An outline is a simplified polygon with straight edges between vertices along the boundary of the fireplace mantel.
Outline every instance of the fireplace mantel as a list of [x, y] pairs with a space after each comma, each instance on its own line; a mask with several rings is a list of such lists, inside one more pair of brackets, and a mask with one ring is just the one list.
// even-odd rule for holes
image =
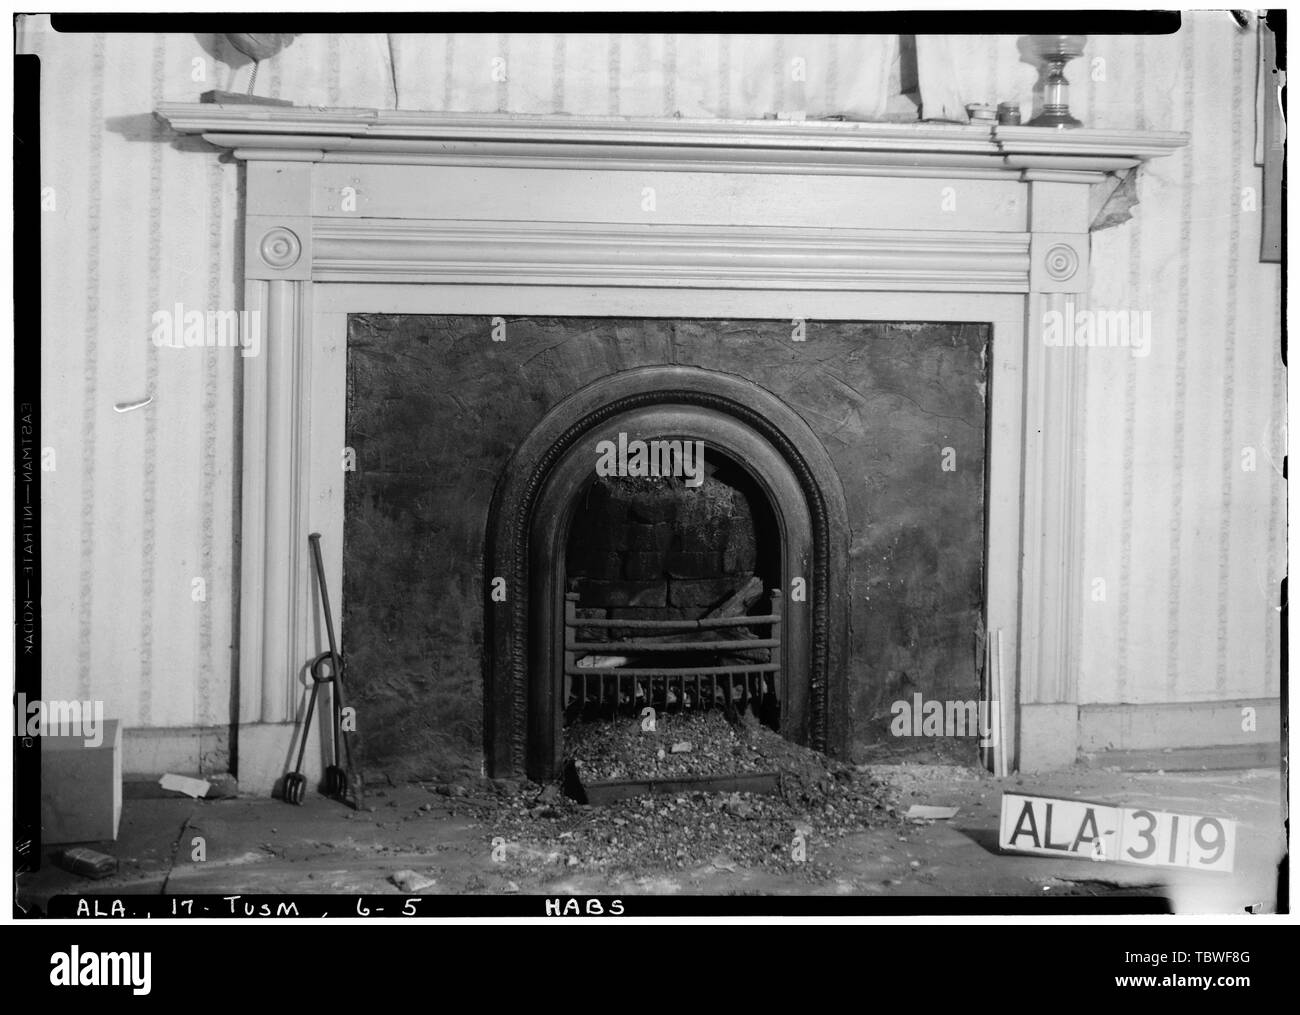
[[1011, 757], [1024, 770], [1072, 763], [1076, 748], [1079, 616], [1084, 590], [1078, 543], [1079, 351], [1046, 347], [1039, 337], [1044, 313], [1084, 307], [1088, 290], [1092, 185], [1188, 143], [1182, 133], [958, 125], [555, 117], [170, 103], [157, 111], [176, 133], [200, 136], [246, 162], [243, 265], [246, 309], [260, 311], [261, 353], [244, 359], [238, 757], [240, 788], [266, 792], [283, 773], [290, 724], [301, 706], [303, 667], [320, 649], [321, 633], [307, 552], [307, 533], [323, 531], [333, 588], [341, 578], [344, 337], [348, 312], [569, 314], [989, 322], [994, 327], [988, 389], [989, 421], [986, 609], [988, 628], [1002, 635]]
[[237, 158], [326, 162], [394, 161], [446, 165], [544, 165], [556, 168], [683, 169], [714, 172], [825, 173], [846, 174], [1096, 180], [1098, 174], [1129, 168], [1187, 144], [1187, 135], [1176, 132], [1080, 129], [1067, 131], [1005, 125], [909, 124], [826, 121], [725, 120], [436, 113], [397, 110], [238, 106], [168, 103], [157, 111], [178, 133], [199, 134], [214, 145], [235, 150]]

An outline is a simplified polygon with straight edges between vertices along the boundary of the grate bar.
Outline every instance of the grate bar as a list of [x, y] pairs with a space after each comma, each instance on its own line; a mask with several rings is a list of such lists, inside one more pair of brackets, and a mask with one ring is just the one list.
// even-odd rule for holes
[[763, 639], [681, 642], [660, 642], [633, 639], [603, 642], [566, 641], [566, 650], [599, 654], [603, 655], [620, 654], [625, 651], [646, 652], [701, 652], [769, 648], [780, 647], [780, 639]]
[[693, 620], [605, 619], [576, 619], [571, 626], [578, 628], [620, 628], [650, 630], [670, 630], [684, 632], [694, 630], [776, 624], [782, 622], [779, 613], [760, 616], [749, 616], [718, 618], [704, 618]]
[[753, 663], [730, 666], [641, 669], [614, 669], [602, 671], [575, 667], [565, 669], [565, 676], [580, 676], [593, 677], [599, 675], [617, 676], [620, 681], [624, 678], [658, 677], [719, 676], [747, 673], [767, 673], [776, 672], [781, 668], [779, 663]]

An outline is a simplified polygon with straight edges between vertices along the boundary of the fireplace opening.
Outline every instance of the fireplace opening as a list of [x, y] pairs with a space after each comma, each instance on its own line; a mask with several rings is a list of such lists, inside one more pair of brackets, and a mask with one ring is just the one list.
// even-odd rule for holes
[[[493, 343], [491, 317], [353, 313], [348, 318], [346, 400], [343, 521], [342, 625], [352, 701], [364, 721], [366, 764], [402, 776], [484, 768], [492, 776], [550, 780], [561, 772], [571, 697], [587, 698], [566, 684], [566, 594], [578, 593], [575, 610], [602, 609], [607, 629], [578, 628], [574, 641], [684, 634], [639, 627], [680, 607], [680, 623], [702, 624], [751, 570], [760, 596], [745, 606], [743, 621], [772, 615], [772, 589], [780, 590], [780, 624], [753, 624], [748, 633], [769, 641], [782, 738], [842, 756], [877, 744], [894, 745], [893, 710], [897, 702], [971, 701], [981, 694], [985, 521], [987, 324], [810, 321], [806, 342], [791, 343], [788, 321], [554, 317], [510, 318], [508, 341]], [[689, 436], [704, 443], [706, 475], [699, 488], [659, 481], [660, 493], [626, 506], [626, 533], [599, 519], [655, 480], [601, 475], [599, 446], [620, 437], [651, 442]], [[718, 497], [715, 537], [654, 528], [669, 496]], [[758, 661], [694, 646], [656, 654], [663, 668], [705, 668]], [[639, 582], [654, 585], [654, 597], [618, 602], [591, 596]], [[657, 678], [642, 694], [668, 708], [668, 685]], [[700, 627], [688, 640], [721, 640], [725, 627]], [[706, 679], [695, 702], [713, 708], [717, 693]], [[651, 654], [638, 652], [621, 669], [650, 668]], [[750, 670], [749, 704], [763, 697]], [[745, 524], [753, 527], [753, 560], [749, 561]], [[582, 655], [634, 655], [593, 649]]]
[[697, 484], [682, 476], [594, 476], [577, 497], [564, 560], [565, 615], [564, 725], [643, 714], [644, 709], [687, 715], [714, 709], [752, 715], [769, 728], [780, 730], [782, 687], [781, 665], [782, 561], [780, 533], [770, 503], [748, 470], [728, 455], [711, 448], [705, 454]]

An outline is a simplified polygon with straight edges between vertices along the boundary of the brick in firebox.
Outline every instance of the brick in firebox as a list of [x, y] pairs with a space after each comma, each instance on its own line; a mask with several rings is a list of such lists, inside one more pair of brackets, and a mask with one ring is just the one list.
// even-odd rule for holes
[[570, 574], [576, 576], [583, 576], [600, 579], [617, 579], [622, 577], [622, 559], [620, 555], [589, 543], [584, 542], [575, 546], [571, 544], [569, 549], [567, 567]]
[[710, 608], [716, 606], [737, 590], [751, 576], [744, 576], [691, 580], [673, 580], [669, 582], [669, 603], [675, 607], [703, 607]]
[[593, 579], [616, 580], [622, 577], [623, 565], [623, 555], [612, 552], [595, 553], [589, 558], [588, 575]]
[[723, 558], [723, 570], [728, 573], [751, 571], [756, 567], [756, 549], [753, 530], [748, 527], [734, 527], [729, 531]]
[[673, 535], [672, 526], [664, 521], [652, 524], [637, 524], [629, 526], [628, 537], [628, 549], [632, 551], [665, 553], [668, 549]]
[[676, 516], [677, 508], [676, 496], [671, 488], [666, 489], [657, 485], [637, 492], [627, 501], [630, 518], [634, 521], [648, 523], [671, 523]]
[[664, 561], [664, 566], [667, 570], [669, 578], [720, 578], [730, 573], [723, 568], [723, 554], [703, 554], [695, 549], [691, 551], [672, 551]]
[[663, 581], [607, 581], [587, 580], [581, 585], [581, 606], [586, 607], [650, 607], [661, 608], [667, 606], [667, 583]]
[[706, 571], [707, 565], [707, 555], [700, 552], [673, 551], [667, 554], [665, 561], [665, 568], [670, 578], [683, 579], [696, 579], [713, 576]]
[[635, 581], [649, 581], [662, 578], [665, 572], [665, 555], [661, 553], [649, 552], [640, 553], [636, 552], [631, 552], [625, 555], [623, 577]]

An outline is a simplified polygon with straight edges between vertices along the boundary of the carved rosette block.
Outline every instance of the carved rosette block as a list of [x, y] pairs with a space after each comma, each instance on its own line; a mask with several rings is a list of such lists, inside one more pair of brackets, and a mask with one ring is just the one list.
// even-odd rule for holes
[[312, 265], [312, 229], [310, 216], [287, 216], [247, 215], [245, 227], [245, 279], [309, 281]]
[[286, 269], [297, 263], [302, 253], [302, 243], [297, 234], [287, 227], [278, 226], [265, 231], [259, 244], [259, 252], [263, 263], [270, 267], [278, 269]]
[[1032, 292], [1051, 293], [1082, 293], [1088, 289], [1088, 234], [1056, 234], [1034, 233], [1031, 238], [1030, 265], [1030, 288]]
[[1079, 256], [1073, 247], [1064, 243], [1058, 243], [1049, 248], [1044, 257], [1044, 268], [1049, 277], [1056, 281], [1061, 282], [1067, 281], [1077, 273], [1079, 266]]

